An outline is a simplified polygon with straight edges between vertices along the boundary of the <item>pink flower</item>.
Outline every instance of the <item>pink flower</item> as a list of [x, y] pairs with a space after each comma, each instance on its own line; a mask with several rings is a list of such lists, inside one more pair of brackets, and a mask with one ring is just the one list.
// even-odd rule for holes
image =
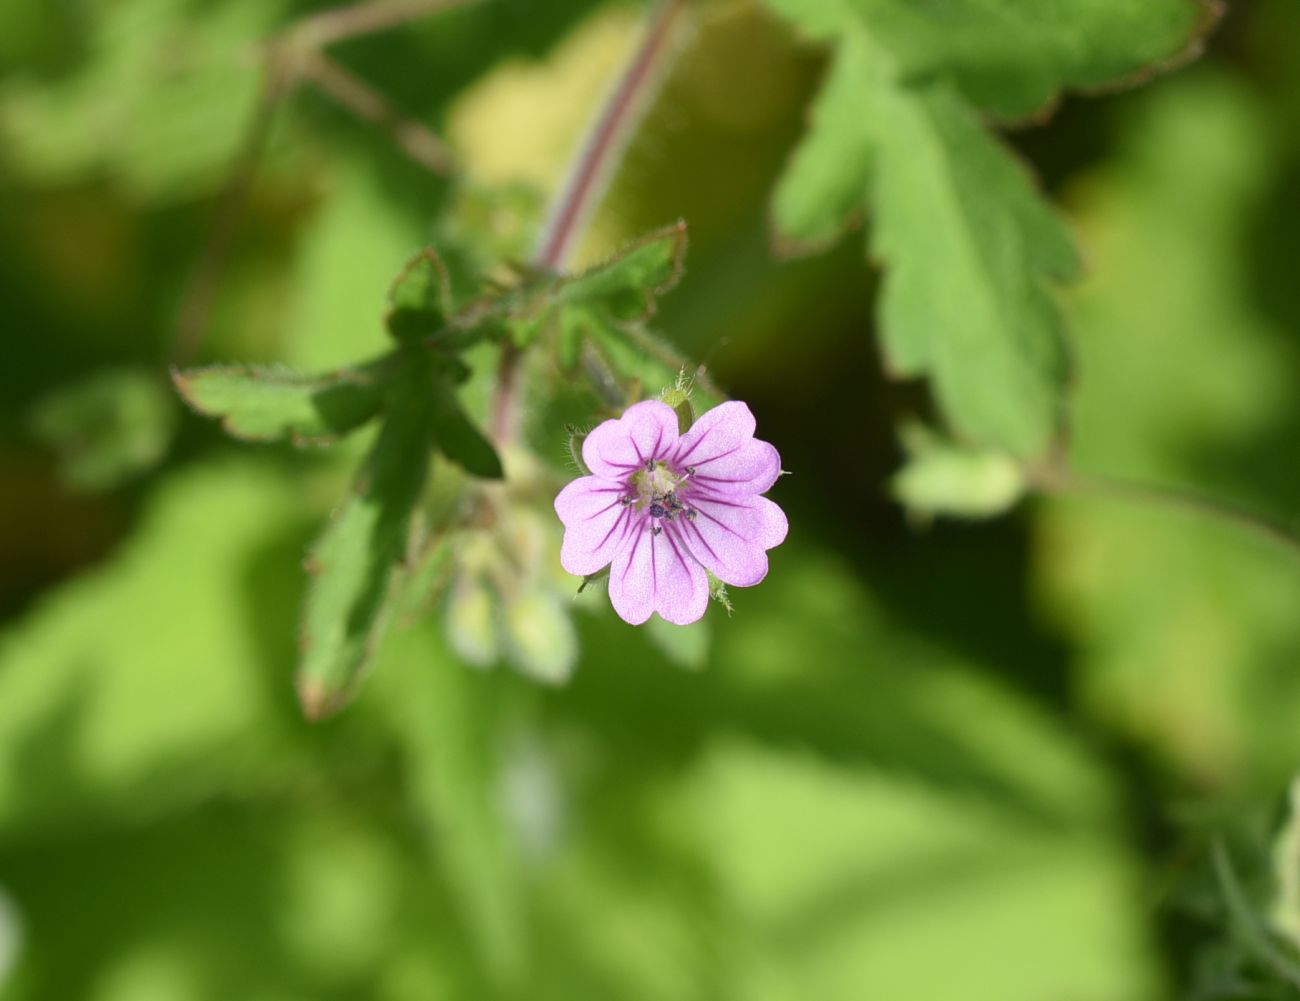
[[782, 543], [788, 531], [787, 517], [775, 503], [761, 496], [780, 476], [780, 458], [773, 445], [754, 438], [755, 418], [743, 402], [727, 402], [707, 412], [683, 435], [679, 435], [677, 413], [662, 401], [647, 401], [633, 405], [618, 419], [605, 421], [585, 438], [582, 457], [591, 474], [568, 484], [555, 499], [555, 510], [566, 527], [560, 562], [569, 573], [586, 576], [610, 565], [609, 594], [615, 611], [629, 624], [642, 624], [655, 612], [670, 623], [687, 624], [702, 618], [710, 598], [706, 569], [728, 585], [749, 586], [759, 583], [769, 570], [766, 551]]

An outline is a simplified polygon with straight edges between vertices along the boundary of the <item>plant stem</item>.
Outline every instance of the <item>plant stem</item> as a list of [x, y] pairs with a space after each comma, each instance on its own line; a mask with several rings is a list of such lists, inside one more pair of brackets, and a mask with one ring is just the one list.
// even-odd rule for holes
[[[590, 128], [568, 172], [566, 180], [550, 210], [532, 261], [540, 270], [561, 271], [606, 189], [654, 90], [677, 16], [684, 7], [684, 0], [662, 0], [648, 16], [642, 39], [607, 97], [600, 112]], [[520, 350], [507, 340], [502, 349], [492, 416], [493, 437], [499, 445], [513, 437], [517, 417]]]
[[478, 2], [474, 0], [369, 0], [307, 16], [267, 41], [263, 50], [263, 84], [243, 139], [219, 198], [207, 240], [182, 293], [169, 359], [174, 366], [189, 363], [197, 353], [205, 335], [251, 189], [278, 107], [303, 79], [311, 80], [326, 94], [358, 116], [389, 131], [397, 145], [413, 159], [435, 173], [449, 173], [454, 166], [449, 149], [428, 128], [399, 115], [377, 91], [326, 57], [322, 50], [333, 43], [385, 30], [433, 13]]
[[299, 69], [301, 78], [314, 84], [344, 107], [363, 119], [387, 131], [398, 146], [417, 163], [436, 175], [450, 174], [455, 168], [455, 158], [448, 146], [424, 124], [401, 115], [377, 90], [324, 54], [317, 52], [305, 57]]
[[1283, 524], [1242, 508], [1210, 498], [1169, 487], [1135, 482], [1080, 472], [1067, 468], [1058, 468], [1030, 474], [1030, 480], [1039, 491], [1046, 494], [1090, 496], [1162, 507], [1231, 525], [1286, 552], [1294, 558], [1300, 559], [1300, 534]]

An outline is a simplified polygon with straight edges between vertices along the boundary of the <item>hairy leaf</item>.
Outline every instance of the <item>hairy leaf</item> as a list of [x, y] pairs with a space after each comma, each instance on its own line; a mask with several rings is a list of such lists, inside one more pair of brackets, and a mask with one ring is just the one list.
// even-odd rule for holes
[[389, 294], [389, 309], [384, 320], [391, 334], [399, 341], [403, 341], [430, 337], [446, 324], [451, 312], [451, 296], [446, 268], [436, 251], [431, 247], [426, 247], [410, 259], [391, 287]]
[[1016, 160], [979, 124], [976, 109], [1002, 116], [1024, 116], [1052, 100], [1062, 88], [1116, 83], [1149, 65], [1170, 60], [1187, 47], [1205, 11], [1195, 0], [1156, 0], [1139, 6], [1116, 0], [1055, 0], [1048, 4], [1023, 4], [1002, 0], [951, 0], [940, 8], [891, 0], [769, 0], [772, 6], [816, 37], [836, 42], [835, 58], [813, 109], [808, 134], [795, 151], [773, 197], [777, 246], [795, 250], [827, 244], [860, 212], [873, 214], [872, 252], [886, 267], [879, 320], [889, 366], [900, 376], [929, 376], [951, 425], [974, 442], [1026, 455], [1043, 453], [1056, 432], [1067, 369], [1059, 311], [1050, 284], [1072, 278], [1078, 267], [1068, 234]]
[[491, 443], [466, 414], [456, 396], [453, 384], [449, 378], [442, 377], [433, 379], [429, 388], [432, 398], [430, 417], [437, 447], [442, 454], [461, 465], [467, 472], [484, 479], [501, 479], [504, 474], [500, 459]]
[[432, 442], [433, 400], [423, 367], [413, 360], [390, 395], [381, 430], [349, 494], [308, 557], [308, 568], [314, 577], [303, 614], [302, 655], [298, 677], [299, 696], [307, 717], [316, 720], [337, 710], [352, 696], [388, 623], [393, 580], [404, 563], [412, 516], [425, 486]]
[[323, 376], [306, 376], [287, 369], [250, 366], [226, 366], [173, 371], [173, 379], [179, 392], [196, 411], [207, 416], [220, 417], [225, 431], [238, 438], [253, 441], [289, 440], [296, 444], [326, 444], [361, 426], [377, 414], [383, 401], [379, 362], [356, 370], [342, 370]]
[[[887, 269], [879, 308], [887, 364], [900, 376], [932, 376], [939, 400], [955, 429], [977, 442], [1028, 455], [1044, 451], [1055, 432], [1067, 369], [1060, 318], [1048, 283], [1073, 277], [1078, 264], [1067, 232], [1020, 165], [986, 132], [951, 86], [938, 81], [913, 85], [899, 81], [888, 57], [857, 31], [841, 42], [827, 90], [819, 103], [810, 142], [797, 156], [776, 197], [777, 223], [796, 241], [823, 241], [834, 234], [835, 214], [847, 204], [853, 183], [847, 165], [857, 168], [860, 204], [874, 207], [873, 251]], [[847, 112], [838, 105], [851, 100], [860, 120], [849, 135], [839, 135]]]
[[1188, 51], [1214, 21], [1213, 5], [1199, 0], [1046, 0], [1029, 4], [1020, 0], [946, 0], [942, 3], [918, 3], [913, 0], [768, 0], [768, 4], [815, 37], [838, 42], [852, 31], [864, 31], [891, 56], [901, 79], [920, 82], [936, 77], [948, 78], [980, 109], [1002, 117], [1024, 117], [1054, 100], [1062, 89], [1094, 88], [1120, 83], [1152, 67], [1161, 67]]
[[555, 330], [559, 342], [562, 360], [570, 368], [577, 360], [584, 338], [612, 332], [649, 320], [657, 308], [657, 298], [671, 290], [681, 277], [686, 246], [686, 226], [682, 222], [644, 237], [608, 261], [581, 274], [552, 280], [525, 291], [514, 304], [512, 324], [517, 344], [526, 345], [545, 332]]

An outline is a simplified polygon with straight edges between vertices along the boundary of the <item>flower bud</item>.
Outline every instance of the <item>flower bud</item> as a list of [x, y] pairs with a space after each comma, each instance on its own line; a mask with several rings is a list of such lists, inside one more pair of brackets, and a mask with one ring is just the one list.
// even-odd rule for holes
[[492, 594], [481, 579], [468, 575], [462, 575], [451, 592], [446, 611], [446, 632], [449, 645], [458, 657], [468, 663], [480, 667], [491, 667], [500, 657], [494, 614]]
[[578, 653], [576, 634], [569, 615], [554, 593], [541, 587], [523, 593], [507, 604], [505, 611], [505, 626], [508, 654], [511, 661], [521, 672], [539, 681], [552, 684], [563, 684], [571, 675]]

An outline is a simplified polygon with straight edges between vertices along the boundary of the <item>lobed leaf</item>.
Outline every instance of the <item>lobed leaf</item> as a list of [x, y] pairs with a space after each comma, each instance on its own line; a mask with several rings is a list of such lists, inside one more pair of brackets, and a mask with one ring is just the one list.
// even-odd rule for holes
[[1194, 49], [1217, 18], [1217, 6], [1207, 0], [1046, 0], [1029, 4], [1019, 0], [947, 0], [942, 4], [923, 4], [908, 0], [768, 0], [768, 4], [816, 38], [839, 42], [852, 33], [863, 32], [889, 56], [901, 80], [918, 83], [941, 77], [955, 84], [961, 94], [982, 110], [1005, 119], [1029, 116], [1057, 99], [1063, 89], [1087, 89], [1121, 84], [1141, 74], [1169, 64]]
[[390, 288], [388, 299], [389, 309], [385, 316], [385, 323], [392, 336], [400, 341], [427, 338], [445, 326], [452, 313], [451, 296], [446, 267], [433, 247], [425, 247], [409, 260]]
[[302, 655], [298, 675], [298, 693], [306, 715], [313, 720], [329, 715], [351, 698], [388, 624], [391, 586], [404, 562], [412, 516], [426, 484], [432, 442], [434, 402], [421, 360], [413, 358], [387, 402], [383, 425], [352, 490], [311, 552], [307, 567], [314, 577], [303, 612]]
[[767, 0], [812, 36], [836, 43], [835, 58], [813, 107], [808, 134], [793, 154], [772, 198], [776, 245], [787, 250], [812, 249], [830, 242], [857, 214], [870, 210], [875, 222], [871, 248], [886, 270], [879, 310], [887, 364], [900, 376], [929, 376], [950, 423], [964, 438], [1020, 455], [1040, 455], [1056, 436], [1067, 369], [1061, 317], [1050, 286], [1075, 277], [1079, 266], [1067, 231], [1017, 162], [978, 122], [977, 110], [1004, 117], [1024, 116], [1045, 106], [1064, 89], [1115, 84], [1152, 65], [1164, 65], [1188, 49], [1212, 19], [1198, 0], [1156, 0], [1138, 5], [1122, 0], [1058, 0], [1030, 5], [1009, 0], [948, 0], [941, 8], [895, 0]]
[[686, 223], [680, 222], [645, 236], [608, 261], [581, 274], [550, 280], [523, 293], [514, 306], [511, 324], [517, 344], [524, 346], [548, 331], [557, 331], [562, 359], [568, 368], [575, 364], [584, 338], [646, 321], [656, 312], [658, 298], [674, 288], [681, 276], [687, 241]]
[[221, 417], [223, 428], [234, 437], [251, 441], [291, 441], [297, 445], [331, 443], [369, 421], [381, 410], [383, 391], [380, 362], [357, 369], [337, 371], [323, 376], [308, 376], [287, 369], [253, 366], [223, 366], [172, 371], [175, 387], [194, 410], [206, 416]]
[[467, 472], [484, 479], [501, 479], [504, 475], [502, 464], [492, 444], [470, 419], [457, 399], [451, 380], [446, 378], [435, 378], [431, 387], [432, 399], [430, 418], [437, 449], [445, 456], [461, 465]]

